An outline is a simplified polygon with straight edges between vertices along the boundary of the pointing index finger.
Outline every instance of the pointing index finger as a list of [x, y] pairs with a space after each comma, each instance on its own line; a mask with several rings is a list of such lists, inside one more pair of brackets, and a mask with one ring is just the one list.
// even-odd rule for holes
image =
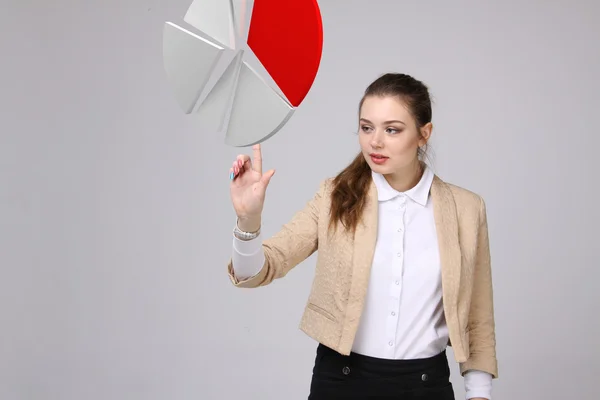
[[262, 174], [262, 156], [260, 143], [259, 144], [253, 145], [253, 159], [252, 166], [255, 171], [261, 174]]

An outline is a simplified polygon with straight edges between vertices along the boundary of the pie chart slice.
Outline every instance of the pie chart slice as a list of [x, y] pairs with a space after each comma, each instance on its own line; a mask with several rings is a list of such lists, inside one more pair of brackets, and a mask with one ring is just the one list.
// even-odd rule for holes
[[243, 52], [239, 52], [233, 59], [225, 71], [220, 77], [198, 109], [195, 114], [203, 127], [211, 131], [223, 131], [227, 113], [231, 108], [236, 88]]
[[240, 147], [248, 146], [262, 142], [278, 132], [292, 116], [295, 109], [266, 83], [262, 77], [245, 62], [243, 61], [238, 79], [237, 86], [226, 133], [226, 143], [233, 146]]
[[235, 38], [233, 22], [233, 12], [231, 0], [194, 0], [190, 6], [183, 20], [207, 36], [232, 49], [235, 47]]
[[292, 105], [296, 107], [300, 105], [312, 86], [320, 65], [323, 41], [322, 20], [317, 0], [255, 0], [252, 12], [248, 38], [249, 46]]
[[234, 19], [234, 28], [238, 36], [243, 42], [247, 42], [248, 31], [250, 23], [250, 19], [252, 7], [252, 0], [232, 0], [233, 11]]
[[163, 58], [165, 73], [180, 106], [187, 114], [191, 113], [217, 64], [225, 49], [172, 23], [168, 22], [164, 25], [163, 36]]

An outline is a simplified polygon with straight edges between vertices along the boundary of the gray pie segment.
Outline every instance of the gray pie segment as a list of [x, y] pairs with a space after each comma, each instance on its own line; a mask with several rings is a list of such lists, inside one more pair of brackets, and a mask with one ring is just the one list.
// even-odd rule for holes
[[186, 114], [190, 114], [199, 98], [224, 51], [224, 48], [170, 22], [166, 22], [163, 31], [163, 62], [166, 75], [177, 101]]
[[198, 120], [203, 129], [210, 131], [224, 132], [225, 128], [225, 123], [233, 102], [243, 54], [241, 50], [232, 60], [226, 70], [220, 77], [207, 96], [202, 102], [195, 113], [193, 113], [194, 117]]
[[225, 140], [226, 144], [237, 147], [250, 146], [264, 141], [279, 131], [293, 115], [295, 109], [262, 78], [247, 62], [243, 62], [240, 70], [234, 99], [228, 123]]
[[251, 18], [254, 1], [248, 0], [230, 0], [232, 4], [234, 20], [234, 28], [236, 32], [240, 42], [245, 43], [247, 40]]

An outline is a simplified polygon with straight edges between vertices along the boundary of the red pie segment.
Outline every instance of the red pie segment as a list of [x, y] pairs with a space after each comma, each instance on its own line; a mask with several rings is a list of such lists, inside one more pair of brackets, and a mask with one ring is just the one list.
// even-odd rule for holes
[[317, 0], [255, 0], [252, 13], [248, 38], [248, 45], [252, 50], [284, 94], [293, 107], [299, 106], [311, 88], [319, 68], [322, 53], [323, 39], [322, 22]]

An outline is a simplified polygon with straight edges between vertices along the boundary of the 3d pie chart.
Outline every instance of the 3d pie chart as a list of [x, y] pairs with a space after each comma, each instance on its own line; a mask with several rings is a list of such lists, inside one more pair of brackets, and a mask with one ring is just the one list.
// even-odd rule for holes
[[318, 72], [322, 54], [323, 36], [321, 14], [316, 0], [194, 0], [183, 19], [188, 26], [182, 26], [169, 22], [165, 23], [163, 33], [163, 57], [165, 73], [177, 103], [184, 112], [197, 118], [205, 128], [225, 134], [225, 143], [232, 146], [242, 147], [260, 143], [277, 133], [288, 121], [309, 92]]

